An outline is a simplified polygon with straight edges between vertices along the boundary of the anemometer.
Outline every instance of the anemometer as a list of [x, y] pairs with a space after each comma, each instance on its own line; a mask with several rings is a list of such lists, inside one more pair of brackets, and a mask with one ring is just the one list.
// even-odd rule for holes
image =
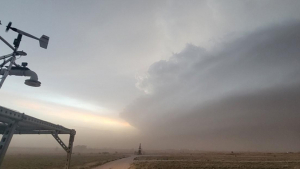
[[[7, 46], [13, 50], [13, 53], [2, 56], [0, 56], [0, 61], [3, 60], [3, 63], [0, 63], [0, 76], [2, 76], [0, 79], [0, 89], [8, 75], [23, 76], [28, 76], [31, 78], [26, 80], [25, 79], [25, 84], [32, 87], [40, 87], [41, 83], [41, 82], [38, 81], [38, 77], [36, 73], [28, 68], [27, 67], [28, 63], [24, 62], [20, 65], [19, 65], [15, 62], [16, 60], [16, 56], [26, 56], [27, 54], [26, 52], [22, 51], [18, 51], [21, 41], [23, 36], [26, 36], [30, 38], [38, 40], [41, 48], [47, 49], [48, 44], [49, 40], [49, 36], [43, 35], [39, 38], [36, 37], [28, 33], [16, 28], [12, 27], [12, 22], [8, 22], [10, 23], [6, 26], [6, 31], [7, 33], [10, 29], [11, 30], [19, 34], [12, 44], [15, 46], [13, 46], [0, 36], [0, 40], [2, 40]], [[0, 24], [1, 26], [1, 22], [0, 20]]]

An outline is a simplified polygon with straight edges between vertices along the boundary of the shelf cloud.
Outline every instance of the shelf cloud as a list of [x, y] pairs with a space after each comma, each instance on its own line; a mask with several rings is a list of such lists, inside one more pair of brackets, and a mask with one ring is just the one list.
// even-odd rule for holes
[[190, 148], [194, 147], [205, 150], [256, 150], [260, 151], [277, 150], [292, 150], [299, 149], [300, 115], [300, 75], [300, 21], [290, 21], [275, 25], [271, 25], [261, 28], [235, 39], [221, 43], [209, 51], [201, 47], [188, 44], [184, 50], [175, 54], [169, 59], [156, 62], [151, 65], [146, 75], [139, 77], [136, 86], [145, 93], [125, 108], [120, 116], [141, 131], [141, 140], [150, 140], [158, 146], [167, 147], [173, 143], [179, 147]]

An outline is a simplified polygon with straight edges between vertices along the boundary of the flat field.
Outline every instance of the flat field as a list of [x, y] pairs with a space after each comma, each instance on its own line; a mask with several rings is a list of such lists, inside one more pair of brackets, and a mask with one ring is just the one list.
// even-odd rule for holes
[[[63, 154], [7, 154], [3, 162], [2, 167], [2, 168], [7, 169], [63, 169], [65, 164], [66, 159], [66, 155], [65, 153]], [[74, 169], [89, 169], [107, 162], [122, 158], [127, 156], [120, 154], [74, 154], [72, 155], [71, 164], [71, 168]]]
[[134, 162], [129, 169], [211, 169], [215, 168], [222, 169], [243, 169], [247, 168], [252, 169], [300, 169], [300, 153], [199, 153], [195, 154], [180, 154], [158, 155], [152, 155], [136, 157]]

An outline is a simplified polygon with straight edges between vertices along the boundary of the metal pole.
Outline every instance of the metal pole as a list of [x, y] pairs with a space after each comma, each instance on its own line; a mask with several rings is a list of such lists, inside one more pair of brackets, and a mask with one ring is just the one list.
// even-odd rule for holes
[[1, 40], [14, 51], [15, 51], [15, 48], [11, 45], [3, 38], [0, 36], [0, 40]]
[[69, 145], [67, 153], [67, 159], [65, 167], [65, 169], [70, 169], [71, 158], [73, 146], [73, 144], [75, 136], [74, 134], [70, 134], [69, 143]]
[[9, 70], [10, 71], [13, 64], [15, 63], [16, 57], [15, 58], [16, 53], [14, 52], [11, 60], [9, 65], [7, 69], [2, 77], [0, 84], [0, 88], [1, 88], [6, 78], [9, 74]]
[[14, 133], [18, 123], [17, 121], [14, 121], [10, 123], [6, 128], [3, 134], [0, 145], [0, 167], [1, 169], [1, 165], [5, 156], [6, 152], [8, 148]]
[[15, 48], [14, 48], [4, 39], [0, 36], [0, 39], [14, 51], [12, 54], [11, 60], [9, 65], [7, 69], [3, 75], [1, 80], [0, 83], [0, 90], [6, 78], [9, 74], [9, 70], [10, 71], [12, 67], [15, 63], [17, 52], [18, 49], [22, 38], [22, 34], [18, 34], [17, 40], [16, 38], [15, 40], [17, 43], [14, 42]]

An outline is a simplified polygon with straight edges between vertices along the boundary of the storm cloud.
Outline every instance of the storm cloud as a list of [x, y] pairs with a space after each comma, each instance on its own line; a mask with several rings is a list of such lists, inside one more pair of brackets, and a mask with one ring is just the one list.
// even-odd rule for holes
[[155, 143], [158, 148], [167, 147], [196, 148], [204, 150], [229, 150], [288, 151], [299, 150], [300, 132], [299, 114], [300, 104], [300, 22], [296, 21], [291, 21], [278, 24], [274, 24], [253, 31], [233, 40], [220, 43], [210, 51], [187, 43], [185, 50], [175, 54], [167, 60], [161, 60], [151, 65], [147, 73], [143, 76], [138, 77], [137, 87], [146, 93], [125, 108], [120, 116], [141, 131], [141, 140]]
[[[11, 43], [18, 36], [12, 31], [5, 33], [6, 25], [11, 21], [15, 27], [30, 33], [38, 37], [44, 34], [51, 38], [47, 50], [40, 48], [37, 41], [23, 37], [19, 50], [23, 50], [29, 55], [17, 59], [17, 63], [27, 62], [29, 68], [37, 73], [42, 84], [41, 88], [31, 88], [24, 85], [25, 77], [9, 76], [0, 91], [0, 105], [4, 106], [53, 123], [76, 129], [77, 133], [74, 145], [84, 145], [97, 148], [111, 147], [126, 148], [136, 148], [141, 142], [144, 149], [186, 148], [208, 150], [270, 150], [299, 151], [298, 119], [299, 73], [299, 36], [300, 0], [233, 0], [229, 1], [211, 0], [162, 0], [140, 1], [136, 0], [88, 1], [47, 1], [31, 0], [29, 1], [1, 1], [0, 10], [1, 36]], [[21, 135], [12, 140], [12, 146], [58, 146], [51, 136], [27, 136]], [[3, 42], [0, 47], [3, 55], [12, 52]], [[39, 144], [35, 141], [42, 138]]]

